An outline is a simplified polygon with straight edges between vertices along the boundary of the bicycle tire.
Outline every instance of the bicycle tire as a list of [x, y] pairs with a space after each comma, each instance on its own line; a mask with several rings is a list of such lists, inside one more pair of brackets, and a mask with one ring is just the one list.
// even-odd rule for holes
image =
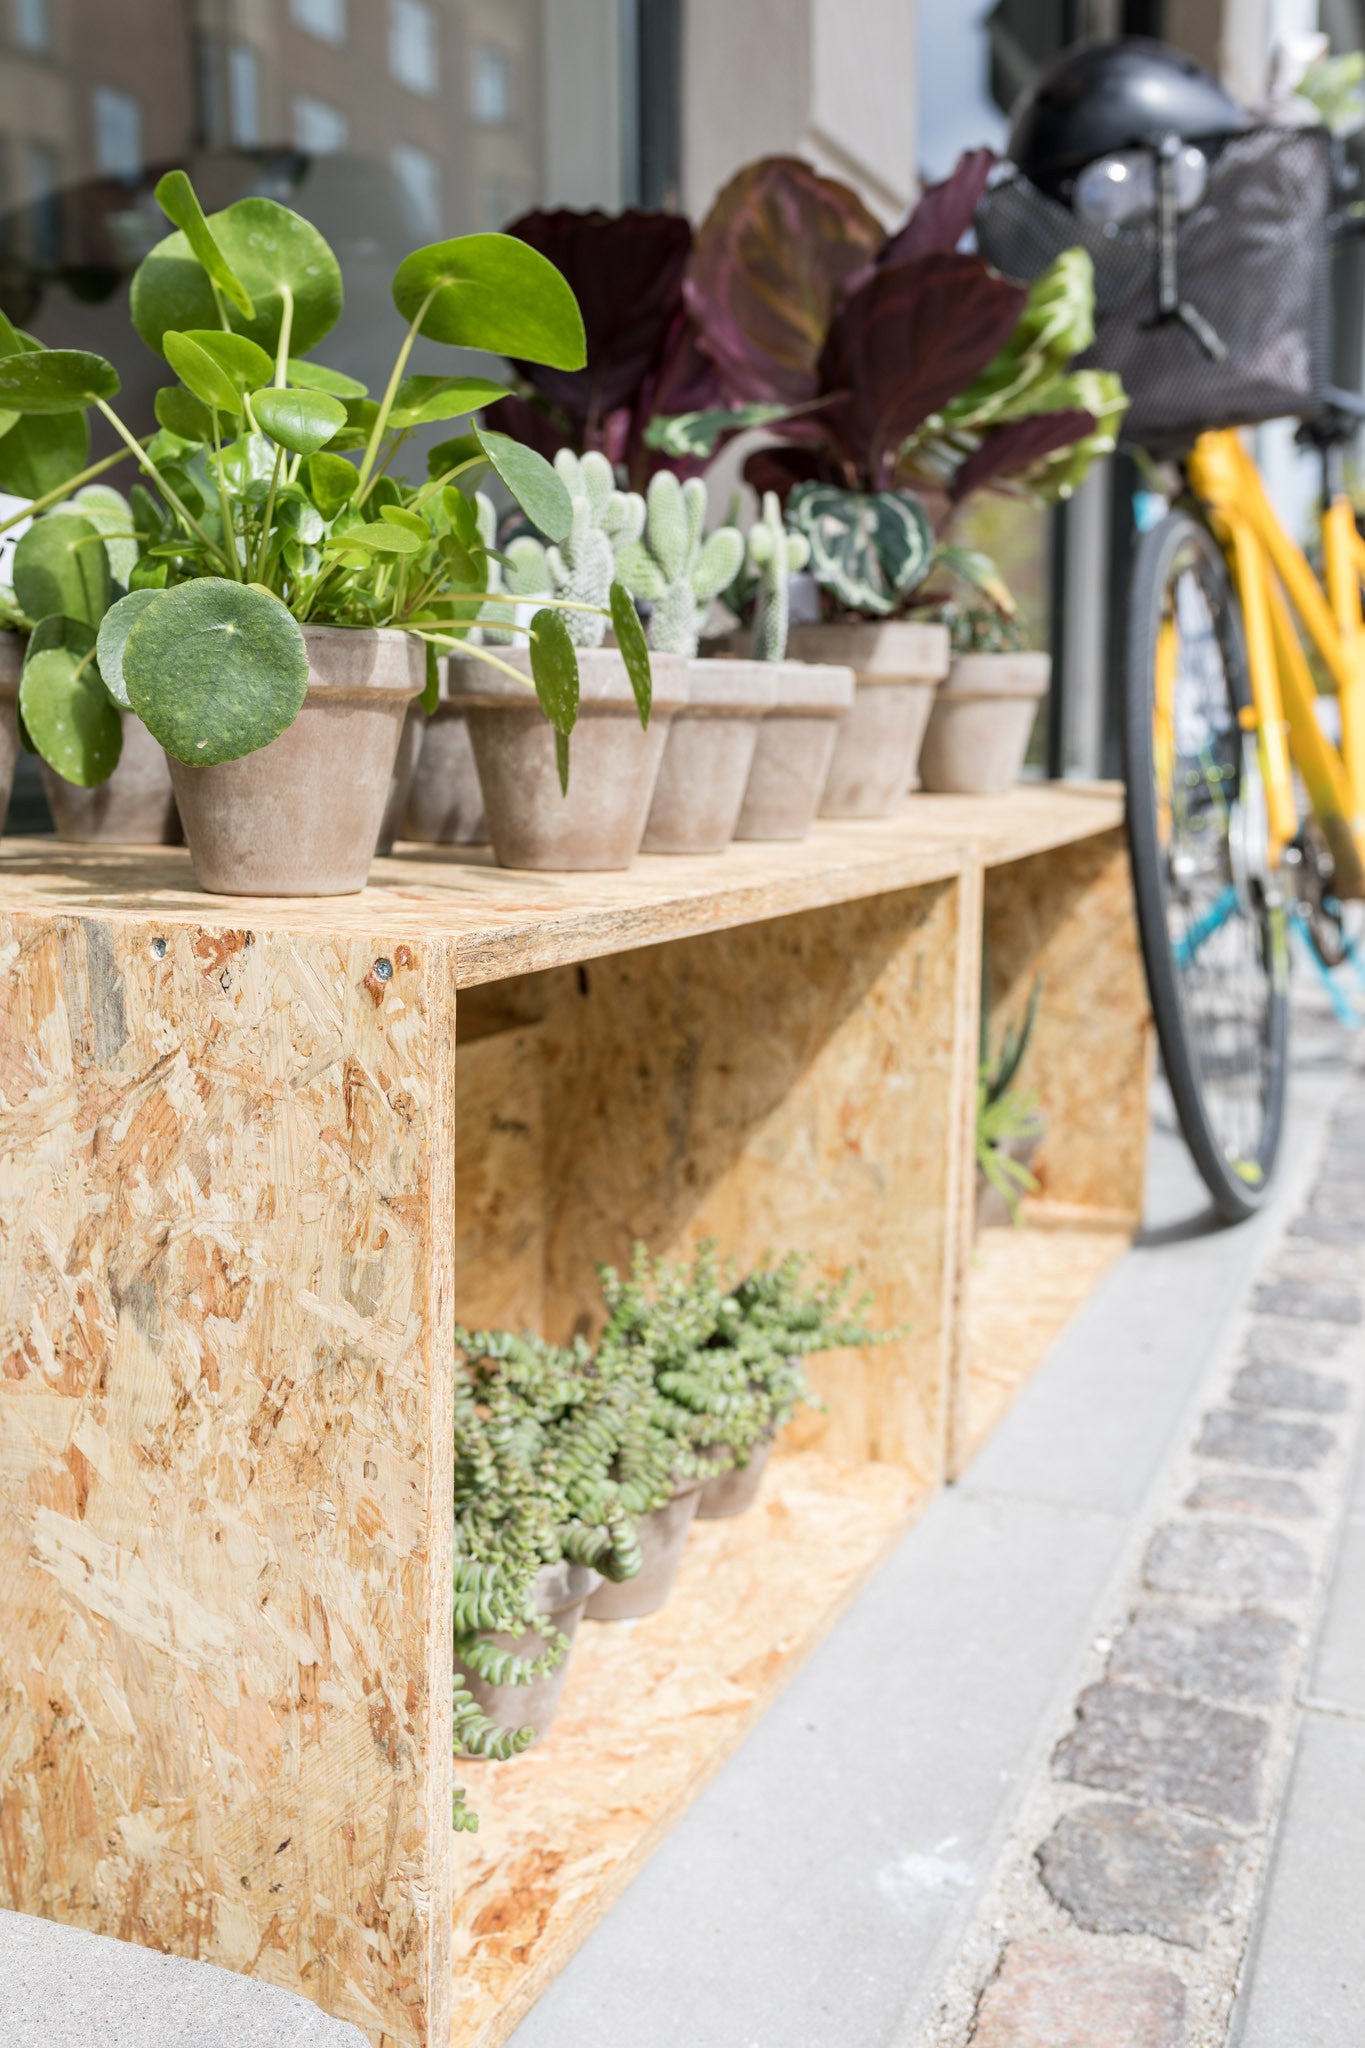
[[[1140, 941], [1163, 1064], [1183, 1137], [1221, 1219], [1240, 1222], [1260, 1208], [1272, 1183], [1283, 1123], [1289, 1024], [1287, 922], [1272, 879], [1243, 856], [1256, 831], [1264, 834], [1265, 803], [1254, 742], [1240, 721], [1252, 698], [1240, 613], [1221, 551], [1204, 522], [1178, 509], [1138, 538], [1130, 584], [1123, 703], [1128, 835]], [[1154, 713], [1160, 636], [1168, 624], [1175, 637], [1164, 835]], [[1219, 893], [1211, 906], [1195, 914], [1192, 875]], [[1187, 633], [1177, 613], [1205, 611], [1212, 630]], [[1210, 991], [1242, 1012], [1203, 1003]], [[1244, 1071], [1257, 1092], [1241, 1086]], [[1183, 685], [1182, 666], [1194, 677]]]

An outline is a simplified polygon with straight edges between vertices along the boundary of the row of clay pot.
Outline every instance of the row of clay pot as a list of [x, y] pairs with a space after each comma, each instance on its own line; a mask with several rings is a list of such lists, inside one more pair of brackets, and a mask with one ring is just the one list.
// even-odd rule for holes
[[[542, 1569], [533, 1585], [533, 1600], [546, 1618], [548, 1632], [558, 1631], [572, 1643], [583, 1617], [598, 1621], [634, 1620], [660, 1610], [672, 1591], [693, 1520], [737, 1517], [755, 1502], [772, 1446], [765, 1442], [752, 1453], [748, 1463], [705, 1481], [688, 1481], [664, 1505], [640, 1519], [638, 1529], [643, 1561], [638, 1575], [615, 1584], [591, 1569], [564, 1561]], [[527, 1685], [495, 1685], [462, 1668], [458, 1675], [485, 1714], [501, 1728], [534, 1727], [538, 1739], [546, 1733], [557, 1710], [569, 1662], [568, 1653], [552, 1673]], [[522, 1657], [535, 1657], [544, 1648], [544, 1639], [535, 1631], [516, 1636], [495, 1632], [490, 1639], [497, 1647]]]

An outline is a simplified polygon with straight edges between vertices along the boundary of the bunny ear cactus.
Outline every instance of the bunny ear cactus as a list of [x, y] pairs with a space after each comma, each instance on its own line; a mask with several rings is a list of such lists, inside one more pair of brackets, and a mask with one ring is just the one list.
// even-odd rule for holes
[[744, 560], [745, 542], [737, 528], [726, 525], [703, 537], [707, 500], [705, 484], [696, 477], [681, 484], [671, 472], [661, 471], [650, 481], [643, 535], [621, 545], [617, 557], [619, 573], [631, 595], [652, 605], [647, 639], [654, 651], [689, 656], [697, 654], [701, 630], [712, 601], [733, 582]]
[[611, 464], [604, 455], [592, 451], [580, 457], [566, 448], [557, 452], [554, 466], [567, 490], [573, 510], [570, 530], [561, 542], [547, 547], [528, 535], [513, 543], [509, 553], [514, 566], [512, 587], [525, 594], [548, 591], [568, 602], [599, 608], [593, 611], [569, 611], [564, 615], [567, 630], [576, 647], [593, 648], [602, 645], [608, 623], [605, 611], [616, 572], [617, 550], [638, 541], [644, 528], [645, 506], [639, 495], [618, 490]]
[[748, 531], [747, 562], [759, 580], [754, 619], [754, 658], [771, 662], [781, 661], [785, 656], [789, 630], [789, 578], [807, 567], [811, 553], [809, 540], [804, 534], [787, 531], [776, 492], [764, 493], [761, 519]]

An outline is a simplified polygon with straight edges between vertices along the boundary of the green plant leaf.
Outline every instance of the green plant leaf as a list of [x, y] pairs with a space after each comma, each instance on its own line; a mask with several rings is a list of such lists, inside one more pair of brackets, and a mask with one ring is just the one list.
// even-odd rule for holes
[[53, 512], [36, 519], [16, 544], [11, 580], [20, 606], [28, 617], [38, 621], [52, 613], [85, 620], [95, 629], [110, 603], [111, 577], [107, 550], [93, 521], [73, 512]]
[[484, 453], [474, 434], [470, 432], [443, 440], [430, 449], [427, 456], [427, 470], [429, 479], [433, 481], [466, 462], [484, 460]]
[[102, 678], [111, 697], [123, 708], [132, 709], [123, 672], [123, 655], [130, 632], [149, 604], [156, 602], [160, 592], [154, 589], [139, 589], [131, 591], [108, 610], [100, 622], [97, 646], [97, 660]]
[[354, 494], [358, 483], [358, 469], [342, 457], [329, 453], [318, 453], [310, 457], [303, 465], [302, 474], [313, 502], [324, 519], [330, 522]]
[[334, 532], [327, 543], [327, 551], [361, 549], [383, 554], [408, 555], [420, 552], [430, 541], [430, 534], [420, 538], [403, 526], [380, 520], [347, 527], [343, 532]]
[[26, 661], [20, 685], [19, 704], [24, 723], [38, 753], [61, 777], [82, 787], [93, 787], [107, 780], [120, 759], [123, 721], [92, 662], [82, 668], [83, 655], [67, 645], [43, 647]]
[[216, 359], [187, 333], [167, 330], [162, 337], [162, 351], [168, 363], [191, 393], [207, 406], [235, 416], [243, 411], [243, 395], [232, 378]]
[[252, 410], [259, 426], [279, 445], [296, 454], [311, 456], [333, 439], [346, 422], [346, 409], [341, 401], [325, 393], [293, 389], [269, 389], [257, 392], [252, 399]]
[[766, 425], [810, 409], [798, 406], [794, 408], [776, 403], [756, 402], [732, 409], [715, 408], [677, 415], [653, 417], [643, 435], [645, 445], [676, 458], [709, 458], [714, 454], [721, 440], [749, 428]]
[[576, 650], [561, 616], [553, 611], [542, 609], [534, 614], [531, 624], [531, 666], [536, 693], [546, 717], [557, 732], [567, 737], [576, 722], [579, 700], [579, 675]]
[[271, 383], [275, 374], [275, 362], [258, 344], [246, 336], [214, 328], [187, 331], [185, 338], [197, 344], [228, 376], [240, 394], [247, 395]]
[[182, 231], [192, 252], [209, 276], [245, 318], [252, 319], [255, 310], [250, 296], [221, 249], [203, 212], [190, 180], [185, 172], [177, 169], [165, 174], [155, 188], [155, 198], [175, 227]]
[[787, 523], [809, 539], [811, 575], [849, 611], [873, 617], [894, 613], [926, 575], [933, 557], [933, 527], [918, 500], [909, 491], [863, 492], [807, 482], [793, 490], [787, 502]]
[[583, 322], [571, 288], [553, 264], [517, 237], [498, 234], [475, 234], [430, 245], [407, 256], [393, 279], [393, 299], [399, 311], [409, 323], [420, 317], [420, 333], [453, 346], [471, 347], [568, 370], [581, 369], [587, 361]]
[[617, 643], [632, 686], [642, 727], [648, 727], [652, 706], [652, 675], [646, 638], [634, 603], [629, 593], [619, 581], [613, 580], [610, 590], [609, 603]]
[[[181, 384], [162, 387], [156, 392], [154, 402], [155, 415], [161, 427], [178, 438], [192, 442], [211, 443], [213, 432], [211, 411], [203, 402]], [[0, 443], [0, 455], [4, 444]]]
[[[307, 221], [271, 199], [250, 196], [209, 217], [207, 224], [220, 250], [255, 304], [250, 317], [234, 303], [225, 308], [232, 331], [245, 334], [274, 356], [278, 346], [287, 293], [293, 302], [290, 348], [300, 356], [316, 345], [335, 323], [342, 309], [342, 278], [336, 258], [323, 236]], [[132, 283], [131, 311], [134, 324], [147, 345], [160, 354], [164, 332], [213, 328], [220, 320], [209, 277], [183, 231], [160, 241], [139, 266]]]
[[473, 437], [485, 457], [532, 522], [553, 542], [565, 540], [572, 526], [573, 510], [570, 494], [556, 470], [541, 455], [506, 435], [477, 427]]
[[113, 584], [125, 589], [138, 555], [137, 541], [132, 537], [133, 515], [129, 501], [113, 486], [96, 482], [85, 486], [72, 498], [54, 507], [53, 511], [74, 513], [88, 520], [104, 536]]
[[11, 415], [15, 423], [0, 438], [0, 490], [31, 501], [57, 489], [88, 466], [90, 442], [88, 422], [82, 410], [63, 413], [19, 418]]
[[381, 517], [390, 524], [400, 527], [416, 537], [424, 547], [432, 541], [432, 531], [419, 514], [401, 505], [384, 504], [381, 508]]
[[440, 687], [439, 656], [436, 648], [429, 640], [425, 645], [425, 679], [423, 692], [419, 701], [422, 712], [429, 717], [435, 712], [439, 705]]
[[60, 414], [84, 409], [98, 399], [111, 400], [121, 388], [118, 374], [106, 359], [84, 350], [41, 350], [0, 357], [0, 407], [21, 415]]
[[365, 399], [368, 394], [368, 386], [345, 374], [321, 365], [291, 357], [287, 364], [288, 381], [299, 388], [321, 391], [341, 399]]
[[122, 674], [131, 705], [168, 752], [190, 765], [209, 765], [239, 758], [268, 744], [292, 723], [303, 703], [308, 683], [308, 658], [302, 630], [280, 601], [260, 588], [216, 578], [198, 578], [157, 594], [134, 623], [123, 647]]
[[479, 378], [449, 378], [430, 376], [408, 376], [400, 384], [388, 424], [396, 430], [407, 430], [419, 426], [464, 416], [482, 409], [509, 395], [508, 386]]

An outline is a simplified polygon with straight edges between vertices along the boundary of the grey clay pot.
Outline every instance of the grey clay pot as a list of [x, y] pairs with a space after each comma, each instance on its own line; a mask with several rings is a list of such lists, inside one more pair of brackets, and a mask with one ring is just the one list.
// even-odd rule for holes
[[791, 657], [844, 664], [854, 671], [856, 687], [852, 708], [841, 723], [819, 813], [826, 818], [882, 817], [893, 814], [916, 785], [920, 749], [937, 690], [949, 668], [950, 644], [946, 627], [909, 622], [850, 622], [795, 626], [790, 633], [788, 652]]
[[700, 1502], [704, 1482], [690, 1482], [661, 1507], [642, 1517], [637, 1527], [643, 1555], [642, 1570], [633, 1578], [617, 1583], [604, 1581], [587, 1603], [586, 1614], [591, 1621], [614, 1621], [639, 1618], [657, 1612], [666, 1602], [674, 1584], [688, 1536]]
[[88, 789], [69, 782], [40, 759], [39, 771], [59, 838], [70, 843], [107, 843], [148, 846], [181, 844], [182, 834], [167, 757], [155, 739], [135, 713], [122, 712], [122, 748], [117, 766], [106, 782]]
[[380, 856], [390, 855], [396, 840], [404, 836], [403, 825], [423, 744], [426, 720], [418, 705], [409, 706], [404, 720], [375, 852]]
[[754, 1447], [746, 1464], [719, 1474], [703, 1486], [697, 1513], [697, 1519], [718, 1519], [735, 1517], [745, 1512], [753, 1505], [762, 1482], [773, 1447], [771, 1438]]
[[937, 793], [1000, 794], [1014, 785], [1022, 767], [1038, 708], [1049, 687], [1051, 663], [1048, 654], [1030, 652], [964, 654], [956, 656], [934, 705], [921, 752], [921, 775], [924, 788]]
[[777, 666], [759, 660], [722, 658], [695, 659], [688, 664], [688, 705], [675, 715], [668, 734], [643, 842], [643, 851], [659, 853], [710, 853], [722, 851], [733, 838], [747, 787], [762, 717], [777, 701]]
[[847, 667], [789, 661], [777, 664], [777, 702], [761, 722], [750, 776], [735, 833], [736, 840], [801, 840], [807, 835], [819, 809], [838, 733], [838, 722], [853, 705], [854, 677]]
[[425, 663], [422, 642], [400, 631], [304, 626], [311, 670], [305, 702], [293, 724], [269, 745], [236, 761], [198, 768], [170, 759], [173, 786], [198, 879], [205, 890], [225, 895], [324, 896], [359, 892], [365, 885], [377, 842], [407, 707], [424, 687]]
[[411, 789], [402, 834], [408, 841], [441, 845], [484, 844], [489, 838], [483, 795], [464, 710], [448, 701], [443, 681], [442, 700], [426, 723], [425, 734]]
[[500, 656], [528, 677], [525, 687], [470, 655], [452, 655], [449, 665], [450, 701], [464, 709], [485, 802], [489, 834], [498, 861], [506, 867], [537, 870], [594, 871], [628, 868], [639, 851], [672, 716], [688, 702], [686, 658], [653, 653], [653, 710], [649, 730], [642, 730], [623, 660], [615, 649], [579, 649], [580, 695], [578, 718], [572, 737], [570, 783], [567, 796], [560, 791], [553, 733], [531, 688], [529, 656], [524, 649], [500, 650]]
[[0, 631], [0, 833], [3, 833], [19, 751], [17, 715], [18, 693], [25, 643], [23, 637], [13, 632]]
[[[571, 1647], [558, 1667], [547, 1676], [525, 1685], [492, 1685], [457, 1664], [456, 1674], [489, 1719], [504, 1730], [534, 1727], [537, 1740], [543, 1738], [556, 1716], [572, 1652]], [[599, 1574], [589, 1567], [564, 1562], [543, 1568], [532, 1586], [532, 1599], [553, 1628], [572, 1642], [590, 1595], [601, 1582]], [[496, 1646], [522, 1656], [539, 1655], [545, 1640], [538, 1632], [530, 1631], [515, 1637], [503, 1632], [492, 1632], [489, 1638]]]

